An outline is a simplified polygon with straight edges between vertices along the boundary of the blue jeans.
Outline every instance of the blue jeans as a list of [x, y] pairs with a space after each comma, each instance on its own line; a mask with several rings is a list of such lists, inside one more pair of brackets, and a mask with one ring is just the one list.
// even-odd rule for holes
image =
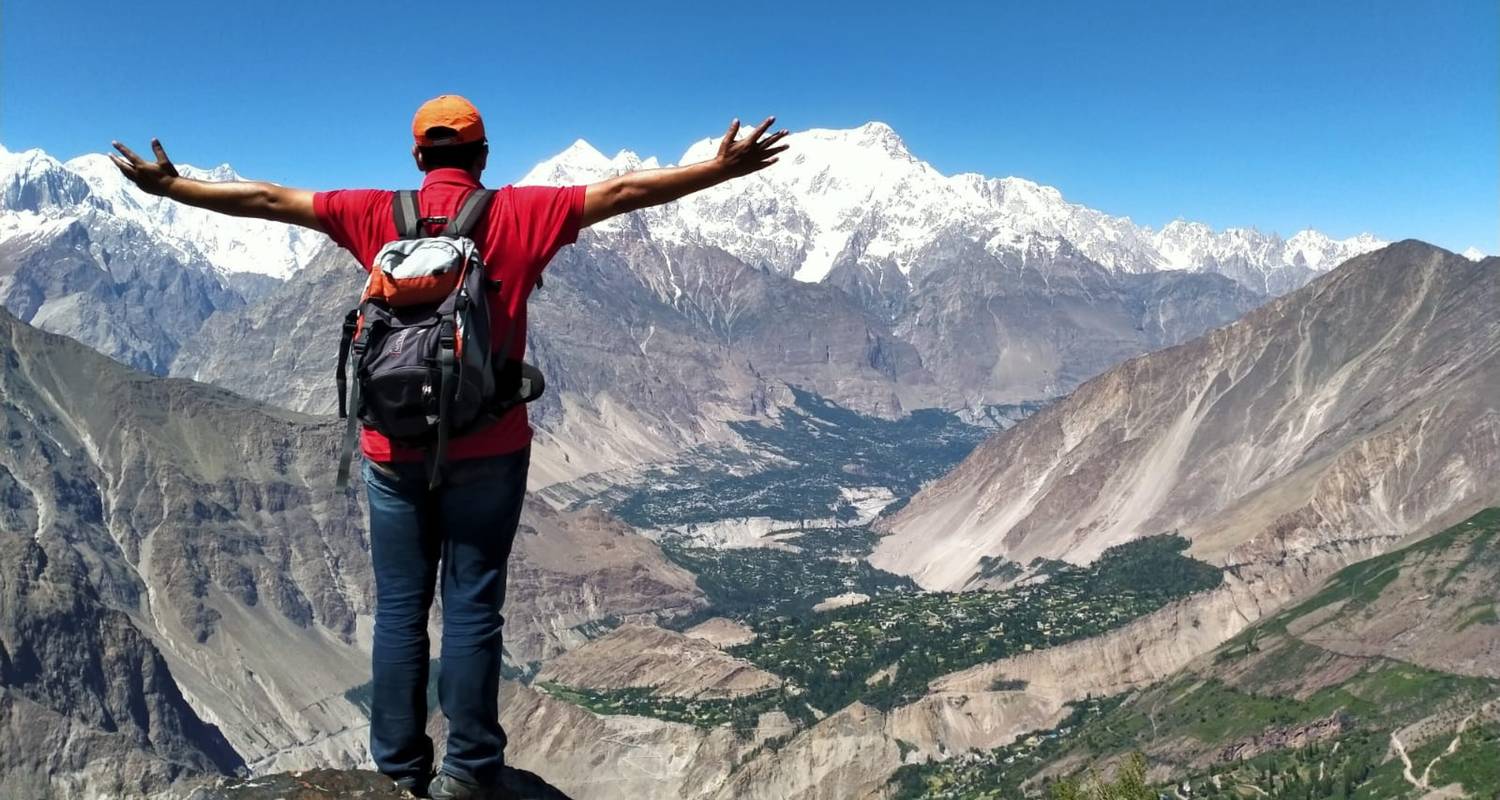
[[365, 464], [364, 473], [370, 512], [371, 551], [377, 590], [372, 661], [371, 754], [380, 771], [396, 779], [430, 774], [433, 764], [433, 743], [425, 732], [430, 644], [426, 629], [435, 588], [440, 585], [443, 617], [438, 696], [450, 730], [442, 770], [469, 782], [485, 784], [498, 780], [506, 738], [498, 719], [502, 615], [507, 563], [518, 524], [529, 464], [529, 449], [496, 457], [449, 462], [442, 486], [430, 492], [423, 463]]

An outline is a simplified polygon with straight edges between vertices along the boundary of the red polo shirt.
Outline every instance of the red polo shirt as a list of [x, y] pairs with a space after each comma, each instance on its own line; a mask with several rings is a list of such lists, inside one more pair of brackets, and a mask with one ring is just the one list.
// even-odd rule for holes
[[[508, 320], [516, 320], [511, 357], [521, 359], [525, 350], [526, 301], [542, 270], [561, 247], [575, 242], [581, 226], [586, 187], [505, 187], [497, 192], [485, 218], [478, 223], [471, 235], [479, 246], [491, 279], [501, 280], [501, 291], [490, 296], [494, 347], [502, 347]], [[351, 252], [368, 273], [378, 249], [398, 238], [392, 211], [394, 192], [379, 190], [343, 190], [316, 193], [313, 206], [318, 220], [334, 242]], [[532, 433], [524, 406], [518, 406], [493, 424], [450, 441], [448, 452], [449, 459], [477, 458], [515, 452], [529, 445]], [[467, 193], [482, 186], [469, 172], [454, 168], [438, 168], [428, 172], [419, 196], [421, 216], [454, 216]], [[362, 432], [362, 450], [373, 461], [419, 461], [423, 451], [395, 446], [381, 433], [366, 428]]]

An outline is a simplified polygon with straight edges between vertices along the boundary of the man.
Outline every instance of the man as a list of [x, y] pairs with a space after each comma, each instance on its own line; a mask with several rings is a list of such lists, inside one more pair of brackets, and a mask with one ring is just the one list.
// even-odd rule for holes
[[[489, 426], [449, 442], [443, 484], [430, 490], [422, 451], [396, 446], [377, 431], [365, 428], [361, 437], [377, 598], [372, 663], [371, 754], [381, 771], [417, 794], [437, 798], [517, 797], [516, 772], [503, 767], [504, 734], [498, 720], [501, 627], [507, 563], [525, 491], [531, 431], [523, 404]], [[586, 186], [502, 188], [472, 233], [491, 278], [502, 288], [490, 297], [492, 319], [515, 322], [511, 358], [522, 357], [527, 298], [547, 262], [585, 227], [625, 212], [661, 204], [769, 166], [777, 160], [785, 130], [765, 135], [774, 120], [769, 117], [747, 136], [737, 139], [739, 121], [732, 122], [714, 158], [697, 164], [625, 174]], [[324, 232], [369, 270], [377, 250], [398, 237], [393, 217], [393, 192], [370, 190], [315, 192], [260, 182], [207, 182], [180, 177], [158, 140], [151, 141], [156, 161], [145, 160], [117, 141], [114, 163], [142, 191], [218, 212], [296, 224]], [[475, 107], [462, 97], [446, 94], [421, 105], [413, 119], [413, 159], [426, 176], [419, 197], [419, 216], [452, 218], [466, 194], [479, 188], [488, 153], [484, 122]], [[433, 744], [424, 733], [429, 646], [426, 624], [436, 585], [441, 587], [444, 620], [438, 695], [450, 730], [441, 770], [432, 778]], [[492, 345], [500, 348], [507, 324], [495, 324]]]

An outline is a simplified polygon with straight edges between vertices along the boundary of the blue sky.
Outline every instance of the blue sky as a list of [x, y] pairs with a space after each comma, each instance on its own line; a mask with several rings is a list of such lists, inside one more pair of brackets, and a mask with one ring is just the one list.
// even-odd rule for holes
[[1291, 233], [1309, 225], [1342, 237], [1362, 231], [1500, 253], [1500, 6], [1495, 0], [1408, 2], [1061, 2], [748, 4], [492, 3], [406, 4], [379, 2], [130, 3], [5, 0], [0, 9], [0, 142], [10, 149], [41, 147], [62, 158], [105, 149], [113, 137], [141, 146], [157, 134], [179, 162], [233, 164], [245, 175], [314, 188], [411, 185], [419, 179], [408, 159], [410, 114], [423, 99], [445, 91], [466, 94], [484, 111], [493, 145], [488, 182], [503, 183], [582, 136], [609, 154], [622, 147], [674, 160], [693, 139], [721, 132], [731, 115], [749, 119], [773, 112], [789, 128], [853, 126], [875, 118], [892, 124], [916, 154], [944, 171], [1016, 175], [1057, 186], [1067, 198], [1156, 226], [1177, 217]]

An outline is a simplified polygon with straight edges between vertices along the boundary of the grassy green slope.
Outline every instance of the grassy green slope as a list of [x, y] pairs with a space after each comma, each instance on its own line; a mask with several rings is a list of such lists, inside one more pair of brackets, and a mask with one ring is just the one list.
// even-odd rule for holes
[[1156, 780], [1172, 780], [1178, 792], [1190, 798], [1416, 798], [1446, 786], [1458, 796], [1492, 798], [1500, 794], [1500, 665], [1453, 655], [1498, 642], [1493, 605], [1500, 582], [1500, 509], [1490, 509], [1419, 543], [1352, 566], [1335, 575], [1317, 594], [1250, 629], [1183, 673], [1156, 686], [1107, 703], [1084, 703], [1063, 727], [1007, 748], [943, 762], [902, 768], [894, 788], [902, 798], [1046, 796], [1042, 775], [1075, 771], [1085, 764], [1114, 764], [1130, 752], [1145, 752]]

